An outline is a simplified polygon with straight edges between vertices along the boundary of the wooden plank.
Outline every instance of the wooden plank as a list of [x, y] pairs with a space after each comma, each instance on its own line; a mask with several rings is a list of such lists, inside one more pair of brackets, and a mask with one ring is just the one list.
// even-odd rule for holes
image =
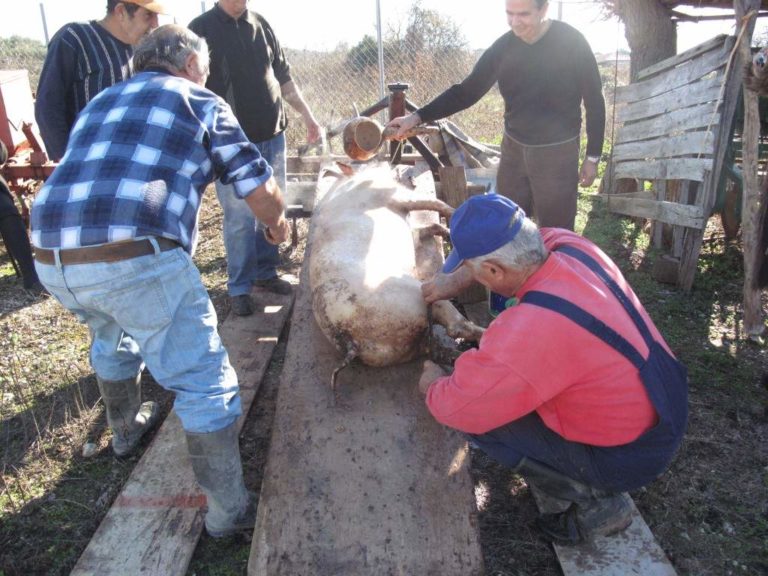
[[[203, 527], [205, 497], [197, 486], [187, 453], [183, 429], [175, 412], [171, 412], [136, 466], [122, 491], [113, 504], [72, 571], [71, 576], [122, 576], [128, 574], [141, 574], [145, 576], [184, 576]], [[241, 427], [262, 379], [292, 305], [292, 296], [281, 296], [259, 290], [253, 297], [256, 312], [253, 316], [241, 317], [230, 314], [220, 329], [220, 334], [239, 379], [243, 413], [237, 424]]]
[[720, 68], [724, 68], [728, 57], [727, 51], [723, 50], [708, 53], [697, 59], [685, 63], [676, 68], [649, 80], [641, 81], [617, 88], [616, 93], [616, 102], [620, 103], [647, 99], [687, 85]]
[[629, 122], [651, 117], [707, 102], [714, 102], [718, 100], [723, 82], [723, 74], [719, 74], [713, 77], [701, 80], [647, 100], [632, 102], [618, 108], [617, 113], [617, 121], [622, 122]]
[[615, 143], [619, 144], [639, 140], [698, 129], [713, 127], [716, 131], [720, 121], [720, 115], [715, 112], [716, 101], [669, 112], [661, 115], [631, 123], [625, 124], [619, 128]]
[[[482, 189], [477, 191], [473, 195], [467, 186], [465, 169], [461, 166], [449, 166], [439, 168], [440, 181], [443, 185], [442, 190], [443, 194], [441, 198], [448, 204], [456, 209], [459, 206], [471, 196], [478, 193], [482, 193]], [[458, 302], [463, 303], [478, 302], [488, 300], [488, 292], [484, 286], [478, 284], [474, 284], [457, 296]]]
[[647, 218], [664, 223], [692, 228], [703, 229], [707, 223], [701, 207], [657, 200], [637, 198], [630, 198], [614, 195], [607, 195], [608, 209], [612, 212], [634, 217]]
[[676, 67], [685, 62], [695, 58], [709, 51], [721, 49], [729, 36], [722, 34], [681, 53], [656, 63], [643, 69], [638, 72], [638, 80], [644, 80], [668, 69]]
[[687, 159], [673, 159], [657, 161], [631, 161], [615, 163], [615, 178], [635, 178], [651, 180], [660, 179], [683, 179], [699, 181], [703, 181], [712, 167], [712, 158], [689, 158]]
[[[659, 545], [636, 507], [632, 501], [632, 524], [622, 533], [609, 537], [598, 537], [591, 543], [574, 546], [566, 546], [554, 545], [564, 576], [625, 576], [631, 575], [654, 576], [675, 576], [676, 572]], [[486, 307], [475, 304], [465, 307], [469, 319], [481, 326], [487, 326], [491, 320]], [[553, 513], [561, 511], [549, 508], [545, 505], [545, 500], [535, 487], [530, 486], [535, 501], [541, 513]]]
[[421, 360], [382, 369], [353, 364], [339, 373], [339, 402], [331, 406], [330, 378], [343, 359], [326, 339], [314, 320], [308, 276], [312, 236], [310, 231], [277, 403], [272, 440], [261, 493], [248, 570], [249, 576], [343, 575], [378, 576], [389, 574], [439, 574], [443, 576], [480, 576], [484, 571], [476, 524], [476, 509], [468, 466], [468, 448], [459, 434], [433, 420], [416, 388], [421, 370]]
[[715, 150], [716, 126], [710, 131], [703, 130], [692, 132], [688, 132], [678, 135], [667, 135], [651, 139], [620, 144], [615, 145], [612, 152], [614, 161], [661, 159], [693, 155], [711, 156]]

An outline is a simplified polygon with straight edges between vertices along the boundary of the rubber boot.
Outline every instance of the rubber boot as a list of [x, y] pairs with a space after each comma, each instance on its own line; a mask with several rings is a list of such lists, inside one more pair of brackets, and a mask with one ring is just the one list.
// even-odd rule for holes
[[141, 403], [141, 374], [135, 378], [116, 381], [103, 379], [97, 376], [98, 385], [106, 408], [107, 420], [113, 434], [112, 447], [116, 456], [121, 458], [130, 455], [138, 445], [143, 435], [153, 427], [159, 419], [159, 408], [156, 402], [150, 401]]
[[623, 531], [632, 523], [629, 497], [624, 493], [615, 493], [597, 489], [570, 478], [547, 466], [524, 457], [515, 470], [545, 494], [556, 499], [569, 501], [572, 503], [565, 511], [554, 514], [542, 514], [537, 521], [537, 526], [549, 540], [559, 544], [572, 545], [591, 540], [597, 536], [607, 536]]
[[18, 266], [22, 279], [23, 287], [36, 295], [43, 294], [46, 290], [39, 281], [35, 268], [29, 239], [21, 216], [16, 213], [0, 217], [0, 233], [7, 250]]
[[243, 479], [243, 473], [239, 449], [237, 427], [235, 422], [226, 428], [208, 433], [186, 433], [188, 451], [196, 479], [207, 498], [207, 512], [205, 518], [206, 531], [212, 538], [221, 538], [237, 532], [250, 530], [254, 528], [256, 517], [256, 499], [254, 494], [246, 490]]

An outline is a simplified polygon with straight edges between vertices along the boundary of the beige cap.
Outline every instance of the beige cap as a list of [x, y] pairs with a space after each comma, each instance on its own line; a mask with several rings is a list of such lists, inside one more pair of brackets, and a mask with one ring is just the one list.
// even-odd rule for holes
[[168, 10], [164, 7], [162, 3], [152, 0], [121, 0], [125, 3], [129, 3], [137, 5], [143, 7], [147, 10], [159, 14], [169, 14]]

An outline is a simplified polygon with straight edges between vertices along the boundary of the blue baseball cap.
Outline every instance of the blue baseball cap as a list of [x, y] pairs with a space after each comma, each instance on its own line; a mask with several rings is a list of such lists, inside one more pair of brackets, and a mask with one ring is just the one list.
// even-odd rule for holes
[[[450, 219], [450, 233], [452, 249], [442, 269], [443, 273], [452, 273], [466, 260], [491, 253], [514, 239], [522, 227], [525, 216], [524, 212], [514, 201], [495, 193], [473, 196], [459, 206]], [[515, 218], [519, 211], [521, 217]]]

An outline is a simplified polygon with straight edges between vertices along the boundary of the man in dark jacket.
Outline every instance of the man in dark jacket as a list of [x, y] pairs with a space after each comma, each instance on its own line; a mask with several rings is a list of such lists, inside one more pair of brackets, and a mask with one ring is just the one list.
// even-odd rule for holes
[[35, 106], [35, 117], [49, 157], [53, 160], [58, 160], [64, 155], [69, 134], [78, 114], [99, 92], [131, 76], [133, 48], [145, 35], [158, 26], [158, 15], [167, 13], [161, 3], [153, 0], [107, 0], [107, 13], [103, 19], [82, 23], [70, 23], [61, 28], [51, 40], [39, 81]]
[[[211, 53], [211, 73], [206, 86], [229, 103], [244, 131], [273, 168], [275, 177], [281, 189], [286, 189], [286, 144], [284, 132], [288, 124], [283, 104], [283, 99], [301, 115], [307, 128], [307, 140], [312, 143], [319, 138], [321, 129], [291, 76], [290, 66], [271, 26], [260, 14], [247, 10], [247, 0], [220, 0], [213, 8], [189, 23], [189, 28], [207, 40]], [[228, 267], [228, 289], [232, 310], [237, 315], [248, 315], [253, 312], [250, 297], [251, 286], [255, 285], [282, 294], [290, 293], [292, 285], [277, 276], [279, 254], [276, 246], [266, 243], [252, 214], [239, 202], [230, 202], [232, 196], [218, 180], [215, 186], [224, 212], [224, 235]]]

